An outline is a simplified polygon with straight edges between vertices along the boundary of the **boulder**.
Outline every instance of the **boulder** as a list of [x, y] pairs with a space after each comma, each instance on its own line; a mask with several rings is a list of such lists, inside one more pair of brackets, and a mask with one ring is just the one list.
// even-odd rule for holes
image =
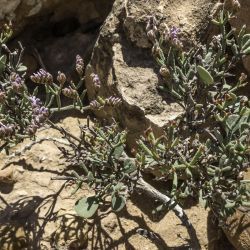
[[13, 21], [16, 34], [23, 30], [23, 28], [28, 24], [30, 28], [30, 23], [38, 24], [44, 22], [48, 20], [52, 22], [59, 22], [73, 17], [78, 21], [80, 25], [86, 24], [94, 21], [100, 23], [102, 23], [106, 17], [107, 13], [110, 9], [113, 3], [113, 0], [73, 0], [69, 1], [57, 0], [0, 0], [0, 24], [5, 22], [9, 20]]
[[155, 15], [158, 20], [163, 24], [179, 26], [182, 30], [185, 45], [189, 45], [198, 40], [208, 26], [210, 13], [212, 10], [216, 1], [199, 0], [171, 1], [152, 0], [142, 1], [128, 1], [116, 0], [110, 14], [107, 18], [101, 29], [100, 34], [93, 51], [92, 58], [86, 70], [86, 85], [88, 92], [89, 99], [92, 100], [96, 98], [96, 94], [91, 76], [92, 72], [98, 74], [102, 84], [98, 94], [106, 96], [114, 95], [122, 98], [122, 104], [120, 107], [107, 112], [96, 112], [97, 116], [107, 118], [107, 114], [112, 114], [121, 125], [129, 129], [129, 144], [133, 145], [136, 138], [145, 130], [151, 126], [157, 136], [162, 134], [164, 126], [171, 120], [175, 118], [182, 113], [181, 107], [176, 103], [163, 96], [158, 90], [157, 86], [160, 79], [158, 72], [158, 68], [151, 55], [151, 45], [147, 37], [145, 29], [149, 16]]
[[242, 207], [242, 208], [236, 210], [236, 211], [233, 215], [228, 218], [226, 223], [228, 225], [223, 229], [227, 237], [237, 250], [246, 250], [250, 249], [250, 209]]

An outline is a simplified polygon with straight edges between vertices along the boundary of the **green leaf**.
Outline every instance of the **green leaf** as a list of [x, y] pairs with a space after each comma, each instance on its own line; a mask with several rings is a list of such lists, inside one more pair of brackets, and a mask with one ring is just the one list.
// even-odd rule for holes
[[117, 212], [121, 211], [125, 205], [126, 204], [126, 200], [125, 197], [120, 195], [120, 196], [115, 194], [113, 196], [112, 194], [112, 199], [111, 201], [112, 205], [112, 209]]
[[250, 54], [250, 46], [248, 47], [241, 52], [246, 55]]
[[245, 34], [246, 30], [246, 25], [244, 24], [241, 28], [241, 29], [238, 35], [238, 40], [241, 41]]
[[6, 55], [2, 55], [0, 58], [0, 74], [5, 68], [5, 67], [7, 59]]
[[231, 48], [233, 52], [233, 53], [236, 57], [239, 53], [238, 48], [236, 44], [233, 44], [233, 46]]
[[240, 129], [241, 133], [250, 128], [250, 124], [248, 123], [241, 123], [240, 125]]
[[[229, 129], [232, 130], [233, 130], [233, 129], [235, 126], [238, 127], [241, 125], [238, 123], [240, 118], [240, 116], [236, 114], [231, 114], [233, 115], [229, 115], [226, 120], [226, 123]], [[235, 129], [234, 130], [235, 132]]]
[[99, 204], [99, 203], [98, 199], [94, 196], [89, 196], [91, 197], [85, 197], [77, 201], [75, 205], [75, 210], [78, 215], [84, 218], [91, 218], [96, 212], [98, 208]]
[[243, 36], [242, 43], [242, 50], [243, 50], [249, 47], [250, 45], [250, 34], [247, 34]]
[[226, 202], [225, 207], [225, 208], [229, 209], [235, 207], [235, 202], [228, 202], [230, 201]]
[[214, 132], [213, 134], [221, 145], [223, 145], [224, 141], [224, 139], [222, 135], [218, 129], [214, 129], [213, 133]]
[[39, 88], [38, 89], [38, 85], [34, 90], [32, 95], [35, 96], [37, 96]]
[[126, 159], [124, 162], [124, 172], [126, 173], [130, 173], [135, 171], [136, 169], [135, 163], [134, 161], [130, 159]]
[[178, 183], [178, 177], [176, 172], [174, 172], [173, 177], [173, 181], [172, 185], [171, 196], [174, 196], [176, 192]]
[[25, 65], [19, 64], [17, 71], [19, 72], [23, 72], [27, 71], [27, 67]]
[[204, 68], [201, 66], [197, 66], [197, 71], [199, 75], [199, 76], [204, 83], [208, 86], [213, 84], [214, 82], [214, 80], [210, 73]]
[[114, 188], [114, 191], [120, 191], [124, 189], [125, 188], [127, 188], [123, 185], [124, 184], [120, 182], [118, 183], [117, 184]]
[[223, 154], [219, 160], [219, 166], [222, 167], [226, 165], [228, 161], [227, 155]]
[[119, 159], [121, 156], [124, 150], [124, 146], [122, 145], [119, 146], [114, 149], [113, 155], [115, 159]]
[[192, 173], [189, 168], [186, 168], [185, 171], [186, 174], [188, 179], [192, 179], [193, 177]]
[[207, 206], [207, 200], [202, 198], [204, 197], [203, 196], [201, 188], [199, 191], [199, 203], [202, 207], [206, 208]]
[[95, 180], [95, 179], [92, 172], [89, 171], [87, 177], [88, 181], [90, 182]]

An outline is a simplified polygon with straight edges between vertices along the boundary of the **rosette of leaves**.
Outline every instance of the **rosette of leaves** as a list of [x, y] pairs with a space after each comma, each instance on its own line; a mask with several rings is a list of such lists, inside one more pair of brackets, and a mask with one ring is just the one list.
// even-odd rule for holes
[[75, 174], [77, 186], [74, 192], [80, 189], [83, 183], [87, 183], [95, 193], [94, 196], [84, 197], [76, 202], [75, 209], [77, 214], [85, 218], [89, 218], [93, 216], [100, 207], [110, 204], [111, 208], [118, 213], [125, 205], [127, 196], [133, 185], [131, 177], [131, 173], [136, 172], [136, 166], [134, 161], [126, 156], [125, 153], [126, 131], [119, 131], [117, 124], [101, 127], [96, 123], [92, 128], [85, 126], [81, 127], [81, 136], [78, 138], [72, 138], [72, 135], [68, 134], [63, 130], [60, 131], [70, 142], [69, 147], [64, 148], [60, 147], [64, 158], [72, 165], [80, 167], [83, 175]]
[[221, 11], [213, 23], [219, 27], [220, 33], [212, 38], [208, 45], [200, 45], [186, 52], [168, 37], [179, 39], [176, 34], [165, 36], [161, 35], [159, 39], [155, 36], [153, 51], [154, 56], [161, 67], [159, 71], [166, 83], [159, 88], [170, 94], [183, 108], [183, 114], [167, 126], [166, 134], [162, 137], [156, 139], [152, 132], [148, 132], [145, 138], [139, 141], [139, 150], [137, 158], [143, 168], [158, 168], [164, 176], [173, 178], [171, 196], [176, 200], [190, 196], [198, 197], [205, 206], [209, 206], [221, 220], [233, 212], [235, 208], [241, 205], [249, 205], [249, 181], [243, 179], [244, 173], [249, 165], [250, 143], [249, 133], [250, 125], [250, 103], [247, 96], [238, 94], [238, 89], [247, 85], [246, 76], [243, 72], [239, 77], [233, 74], [235, 66], [240, 62], [242, 58], [250, 53], [250, 34], [245, 33], [247, 27], [243, 26], [239, 34], [234, 34], [234, 30], [228, 30], [227, 22], [231, 17], [230, 13]]

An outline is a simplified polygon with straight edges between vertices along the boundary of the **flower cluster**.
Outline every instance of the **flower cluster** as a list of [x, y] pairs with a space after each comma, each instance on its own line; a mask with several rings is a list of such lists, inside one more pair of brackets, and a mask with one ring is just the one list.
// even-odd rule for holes
[[78, 94], [77, 90], [73, 89], [70, 87], [68, 88], [64, 88], [62, 91], [63, 95], [67, 97], [75, 100], [76, 98], [77, 100]]
[[92, 73], [91, 75], [93, 83], [95, 88], [98, 89], [101, 87], [101, 82], [99, 76], [96, 74]]
[[179, 36], [180, 38], [180, 29], [174, 26], [170, 27], [166, 27], [166, 28], [163, 35], [166, 42], [170, 43], [170, 44], [176, 48], [181, 49], [182, 47], [182, 41], [181, 43]]
[[79, 55], [77, 55], [76, 58], [76, 70], [77, 72], [80, 76], [83, 75], [84, 66], [84, 62], [81, 56]]
[[66, 80], [66, 75], [63, 73], [59, 71], [58, 70], [57, 80], [61, 87], [62, 86], [65, 84]]
[[30, 123], [27, 127], [26, 131], [27, 131], [29, 135], [34, 135], [39, 127], [41, 127], [45, 122], [48, 119], [49, 113], [48, 109], [43, 106], [42, 107], [42, 103], [40, 99], [34, 96], [30, 96], [29, 99], [31, 105], [32, 111], [32, 118]]
[[157, 25], [157, 21], [155, 17], [151, 16], [152, 17], [149, 17], [146, 28], [147, 35], [149, 39], [151, 42], [155, 42], [156, 38], [157, 38], [158, 30]]
[[11, 73], [10, 78], [12, 88], [15, 93], [22, 93], [24, 90], [24, 82], [20, 76], [16, 73]]
[[53, 76], [48, 72], [43, 69], [40, 69], [38, 72], [33, 74], [30, 78], [33, 82], [41, 84], [45, 84], [49, 85], [53, 83]]
[[111, 96], [107, 98], [104, 99], [99, 96], [98, 95], [97, 100], [94, 100], [90, 102], [90, 107], [95, 110], [97, 110], [107, 106], [114, 107], [119, 106], [122, 102], [120, 98], [118, 97]]
[[10, 137], [10, 136], [14, 135], [15, 131], [14, 125], [10, 124], [4, 125], [4, 124], [0, 122], [0, 139], [2, 139], [6, 137]]

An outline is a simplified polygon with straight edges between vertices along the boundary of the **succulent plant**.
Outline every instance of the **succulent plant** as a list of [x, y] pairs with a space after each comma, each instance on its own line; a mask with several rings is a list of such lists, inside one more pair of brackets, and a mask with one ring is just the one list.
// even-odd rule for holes
[[[80, 137], [75, 136], [50, 121], [50, 115], [55, 112], [72, 109], [83, 111], [90, 109], [94, 110], [119, 105], [122, 101], [116, 96], [106, 97], [100, 96], [101, 81], [96, 73], [91, 75], [97, 96], [87, 107], [82, 103], [86, 90], [80, 91], [84, 81], [84, 63], [80, 55], [76, 57], [76, 70], [80, 78], [78, 83], [68, 82], [64, 73], [58, 72], [55, 83], [53, 76], [42, 68], [29, 79], [45, 88], [46, 98], [43, 102], [37, 97], [38, 87], [31, 94], [25, 83], [26, 68], [21, 62], [23, 51], [21, 44], [19, 50], [10, 51], [6, 43], [12, 32], [10, 27], [6, 25], [0, 37], [0, 150], [4, 149], [8, 152], [10, 147], [28, 137], [34, 137], [37, 130], [46, 123], [59, 130], [68, 143], [66, 147], [59, 145], [62, 156], [71, 166], [79, 170], [70, 177], [76, 184], [75, 192], [81, 189], [83, 183], [87, 183], [94, 191], [93, 195], [82, 198], [76, 202], [75, 207], [77, 214], [85, 218], [93, 217], [100, 207], [109, 204], [114, 211], [118, 212], [125, 207], [127, 196], [135, 190], [146, 193], [151, 197], [163, 202], [156, 212], [166, 207], [171, 208], [189, 230], [191, 239], [194, 236], [192, 226], [183, 210], [178, 204], [185, 198], [195, 197], [206, 207], [211, 209], [223, 225], [224, 219], [238, 207], [250, 205], [250, 198], [249, 180], [244, 180], [244, 173], [249, 166], [250, 156], [250, 102], [247, 96], [240, 94], [239, 89], [247, 85], [247, 77], [244, 73], [236, 76], [234, 68], [245, 56], [250, 54], [250, 34], [246, 33], [245, 25], [237, 35], [232, 29], [228, 29], [227, 22], [233, 16], [228, 12], [222, 10], [212, 22], [220, 28], [220, 34], [213, 36], [208, 44], [199, 44], [185, 52], [181, 39], [181, 30], [176, 27], [166, 27], [166, 31], [160, 34], [156, 18], [151, 17], [146, 28], [149, 39], [153, 44], [152, 53], [159, 66], [159, 73], [164, 81], [159, 87], [159, 91], [166, 91], [183, 109], [183, 113], [165, 127], [164, 135], [156, 138], [151, 128], [146, 131], [144, 137], [138, 140], [138, 147], [135, 158], [129, 157], [126, 151], [126, 137], [127, 131], [121, 130], [117, 124], [102, 126], [96, 122], [93, 126], [80, 126]], [[172, 181], [172, 189], [165, 192], [169, 195], [164, 195], [144, 181], [141, 173], [148, 169], [161, 171], [161, 178]], [[63, 106], [61, 102], [61, 94], [73, 101], [70, 106]]]
[[[156, 139], [152, 131], [148, 131], [145, 138], [139, 140], [139, 151], [137, 155], [137, 159], [143, 169], [151, 168], [160, 170], [166, 178], [171, 177], [173, 181], [170, 194], [176, 201], [190, 196], [198, 197], [205, 207], [210, 207], [221, 221], [233, 212], [235, 208], [241, 205], [249, 205], [249, 182], [243, 179], [244, 173], [249, 166], [250, 152], [250, 103], [247, 96], [237, 94], [238, 90], [246, 85], [247, 76], [243, 72], [238, 78], [233, 74], [235, 65], [240, 62], [242, 58], [250, 53], [250, 34], [246, 34], [246, 29], [244, 25], [237, 36], [232, 29], [228, 30], [226, 25], [231, 16], [229, 12], [222, 10], [213, 22], [220, 30], [220, 34], [213, 37], [208, 45], [199, 44], [188, 51], [184, 51], [182, 47], [173, 43], [173, 39], [165, 38], [170, 29], [162, 35], [155, 35], [152, 52], [160, 67], [160, 74], [164, 80], [164, 84], [158, 87], [162, 91], [167, 91], [183, 108], [183, 114], [166, 127], [166, 135]], [[177, 32], [174, 32], [174, 39], [177, 39]]]
[[84, 181], [86, 183], [95, 191], [95, 196], [84, 197], [77, 202], [75, 208], [78, 214], [86, 218], [93, 216], [99, 206], [103, 205], [109, 202], [113, 210], [118, 212], [126, 205], [126, 197], [132, 186], [130, 173], [137, 171], [133, 161], [128, 158], [124, 160], [122, 159], [126, 156], [125, 151], [126, 131], [119, 132], [117, 124], [102, 127], [97, 124], [92, 128], [85, 126], [81, 126], [81, 136], [78, 138], [70, 138], [73, 137], [62, 129], [59, 129], [64, 136], [70, 141], [70, 147], [59, 147], [61, 150], [64, 158], [72, 165], [79, 168], [83, 171], [83, 175], [74, 174], [77, 178], [77, 186], [75, 192], [80, 188]]
[[[238, 90], [246, 85], [247, 76], [243, 73], [239, 76], [233, 75], [235, 65], [240, 62], [245, 55], [249, 54], [250, 36], [245, 31], [245, 26], [237, 36], [233, 30], [227, 30], [226, 25], [231, 16], [228, 12], [221, 11], [217, 19], [212, 22], [220, 27], [220, 34], [213, 37], [208, 45], [199, 45], [185, 52], [180, 37], [180, 29], [173, 27], [168, 29], [161, 35], [157, 28], [158, 23], [155, 18], [151, 17], [146, 29], [150, 40], [153, 44], [152, 52], [160, 67], [159, 72], [164, 80], [164, 84], [158, 87], [160, 91], [167, 91], [183, 108], [183, 113], [173, 121], [166, 126], [164, 135], [156, 139], [151, 127], [146, 131], [144, 136], [139, 140], [135, 158], [129, 158], [125, 150], [126, 140], [126, 131], [119, 130], [117, 123], [110, 126], [102, 126], [95, 124], [91, 127], [81, 127], [81, 137], [76, 139], [62, 129], [58, 129], [70, 143], [70, 147], [61, 148], [64, 157], [71, 165], [80, 167], [83, 171], [83, 175], [76, 175], [77, 191], [85, 181], [95, 191], [94, 195], [80, 199], [76, 204], [76, 213], [86, 218], [93, 216], [99, 207], [109, 203], [113, 210], [120, 211], [125, 205], [127, 195], [134, 190], [143, 190], [149, 195], [163, 201], [163, 205], [157, 208], [156, 212], [168, 206], [175, 211], [184, 224], [191, 227], [183, 210], [176, 204], [189, 197], [195, 197], [206, 207], [210, 208], [221, 222], [237, 208], [242, 205], [249, 205], [249, 181], [243, 179], [244, 173], [249, 165], [250, 153], [250, 103], [247, 96], [237, 94]], [[167, 197], [147, 185], [140, 174], [149, 169], [161, 171], [161, 177], [172, 181], [172, 190], [166, 190]], [[99, 97], [90, 103], [91, 107], [97, 109], [105, 106], [120, 103], [115, 97], [105, 98]], [[98, 91], [101, 83], [97, 75], [92, 74], [93, 82]]]

